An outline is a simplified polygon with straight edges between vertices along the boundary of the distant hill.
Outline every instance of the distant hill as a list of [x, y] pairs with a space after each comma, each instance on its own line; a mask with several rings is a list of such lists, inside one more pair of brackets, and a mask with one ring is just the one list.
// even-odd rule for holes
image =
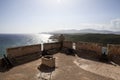
[[97, 34], [95, 33], [104, 34], [120, 34], [120, 31], [117, 32], [113, 31], [106, 30], [102, 30], [88, 29], [77, 30], [75, 29], [71, 29], [67, 30], [59, 30], [51, 32], [43, 32], [46, 33], [59, 34], [77, 34], [82, 33], [83, 34], [94, 33]]

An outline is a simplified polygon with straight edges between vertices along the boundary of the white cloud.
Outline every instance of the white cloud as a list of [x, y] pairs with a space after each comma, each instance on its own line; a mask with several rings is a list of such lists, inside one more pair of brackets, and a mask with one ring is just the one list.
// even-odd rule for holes
[[84, 23], [79, 25], [80, 29], [88, 29], [88, 28], [92, 29], [103, 30], [107, 30], [116, 31], [120, 31], [120, 19], [114, 19], [109, 22], [110, 23], [104, 24], [98, 24]]
[[102, 30], [110, 30], [110, 24], [90, 24], [86, 23], [88, 24], [85, 23], [83, 24], [78, 25], [82, 28], [80, 29], [89, 29], [87, 28], [91, 29]]
[[113, 19], [115, 20], [111, 20], [111, 29], [115, 30], [116, 31], [120, 31], [120, 19]]

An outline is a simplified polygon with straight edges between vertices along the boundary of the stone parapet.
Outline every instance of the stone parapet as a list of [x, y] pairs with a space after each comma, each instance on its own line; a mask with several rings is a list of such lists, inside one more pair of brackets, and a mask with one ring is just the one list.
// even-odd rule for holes
[[78, 50], [82, 49], [80, 50], [86, 50], [93, 51], [99, 54], [103, 53], [102, 52], [102, 44], [94, 43], [82, 42], [77, 42], [76, 45], [76, 49]]
[[72, 49], [73, 47], [73, 42], [71, 41], [64, 41], [63, 44], [63, 48], [68, 48]]
[[6, 50], [7, 53], [7, 56], [11, 58], [23, 56], [29, 54], [39, 52], [41, 51], [41, 45], [39, 43], [38, 45], [34, 45], [24, 46], [12, 48], [7, 48], [7, 52]]
[[47, 43], [43, 44], [43, 50], [47, 50], [54, 49], [59, 49], [60, 47], [60, 43], [58, 42], [54, 43]]
[[120, 64], [120, 45], [107, 44], [109, 45], [107, 45], [108, 51], [108, 53], [109, 59], [118, 64]]

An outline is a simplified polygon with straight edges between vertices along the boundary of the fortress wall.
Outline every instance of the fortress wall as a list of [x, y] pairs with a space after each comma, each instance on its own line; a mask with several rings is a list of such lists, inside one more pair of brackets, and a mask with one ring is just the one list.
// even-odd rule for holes
[[102, 50], [102, 44], [93, 43], [83, 42], [77, 42], [76, 45], [76, 50], [87, 50], [96, 52], [99, 56], [100, 55]]
[[7, 48], [7, 56], [11, 58], [23, 56], [29, 54], [39, 52], [41, 51], [41, 45], [39, 43], [38, 45], [34, 45], [24, 46], [12, 48]]
[[107, 44], [109, 45], [107, 45], [108, 51], [108, 55], [110, 59], [111, 60], [116, 63], [119, 64], [120, 64], [120, 45]]
[[26, 54], [39, 52], [41, 51], [41, 45], [33, 45], [31, 46], [26, 46], [22, 48], [23, 55], [24, 54]]
[[115, 45], [109, 44], [107, 45], [108, 49], [108, 55], [120, 55], [120, 45]]
[[55, 49], [59, 49], [60, 47], [60, 43], [56, 42], [57, 43], [47, 43], [43, 44], [43, 49], [46, 50]]
[[63, 47], [66, 48], [71, 48], [72, 50], [73, 46], [73, 42], [71, 41], [64, 41], [63, 43]]
[[[20, 57], [26, 55], [28, 55], [34, 53], [41, 52], [41, 44], [37, 44], [37, 45], [21, 46], [22, 47], [8, 48], [6, 49], [7, 55], [8, 57], [13, 58]], [[76, 42], [76, 46], [75, 46], [77, 51], [81, 51], [83, 50], [80, 55], [84, 53], [89, 53], [87, 54], [85, 55], [90, 55], [96, 57], [96, 56], [100, 56], [102, 52], [102, 44], [93, 43], [83, 42]], [[109, 45], [107, 45], [108, 51], [108, 58], [114, 62], [118, 64], [120, 64], [120, 45], [107, 44]], [[54, 43], [47, 43], [43, 44], [43, 46], [44, 50], [57, 49], [59, 49], [61, 45], [59, 44], [61, 43], [58, 42]], [[73, 42], [71, 41], [64, 41], [63, 43], [63, 47], [66, 48], [73, 48]], [[2, 60], [0, 58], [0, 65], [2, 64]], [[95, 53], [96, 54], [91, 54], [91, 53]]]

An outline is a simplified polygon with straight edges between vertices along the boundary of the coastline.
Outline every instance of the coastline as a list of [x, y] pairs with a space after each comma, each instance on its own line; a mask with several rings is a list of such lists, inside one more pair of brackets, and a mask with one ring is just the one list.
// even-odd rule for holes
[[0, 58], [2, 58], [4, 53], [5, 54], [6, 54], [6, 50], [7, 48], [16, 47], [23, 46], [32, 45], [39, 44], [48, 43], [49, 41], [49, 43], [53, 41], [50, 39], [49, 38], [53, 35], [49, 34], [0, 34], [0, 45], [1, 43], [0, 48]]

